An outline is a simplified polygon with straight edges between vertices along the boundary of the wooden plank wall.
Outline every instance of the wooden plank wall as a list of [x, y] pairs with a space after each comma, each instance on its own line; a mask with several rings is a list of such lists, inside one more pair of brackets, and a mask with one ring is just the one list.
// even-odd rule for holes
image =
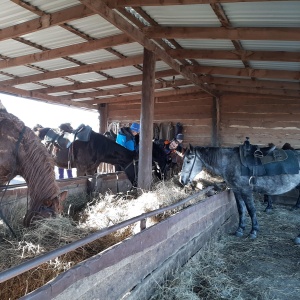
[[[155, 98], [154, 115], [154, 122], [158, 124], [165, 122], [172, 122], [174, 125], [178, 122], [182, 123], [184, 128], [184, 146], [186, 147], [190, 143], [211, 146], [212, 132], [212, 122], [213, 98], [205, 94], [201, 93], [197, 94], [173, 97], [163, 97]], [[128, 126], [129, 123], [135, 122], [139, 122], [140, 118], [140, 101], [132, 101], [121, 105], [118, 103], [112, 103], [108, 105], [108, 123], [119, 122], [121, 126]]]
[[289, 142], [294, 148], [300, 148], [300, 106], [299, 99], [283, 98], [277, 98], [270, 96], [265, 96], [257, 97], [257, 95], [237, 94], [229, 94], [221, 97], [220, 104], [220, 146], [228, 146], [239, 145], [243, 143], [246, 136], [250, 137], [251, 144], [266, 145], [271, 142], [280, 148], [285, 142]]
[[[245, 141], [245, 137], [250, 137], [250, 143], [265, 146], [272, 142], [278, 147], [281, 147], [284, 143], [288, 142], [295, 148], [300, 148], [300, 104], [298, 99], [279, 97], [264, 95], [259, 96], [252, 94], [242, 94], [234, 93], [222, 95], [219, 100], [219, 107], [216, 108], [213, 104], [213, 98], [200, 92], [199, 94], [183, 95], [155, 98], [155, 110], [154, 123], [171, 122], [175, 124], [180, 121], [184, 127], [184, 147], [187, 147], [190, 143], [194, 145], [209, 146], [213, 146], [213, 128], [218, 117], [216, 110], [219, 109], [219, 119], [220, 121], [218, 135], [219, 146], [226, 147], [241, 145]], [[140, 114], [140, 101], [135, 102], [128, 102], [126, 105], [117, 103], [108, 105], [108, 122], [120, 122], [122, 127], [134, 121], [139, 122]]]

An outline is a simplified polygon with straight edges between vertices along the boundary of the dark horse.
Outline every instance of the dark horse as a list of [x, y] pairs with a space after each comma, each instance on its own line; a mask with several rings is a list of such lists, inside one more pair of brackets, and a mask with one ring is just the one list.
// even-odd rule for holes
[[[77, 176], [94, 175], [97, 171], [98, 166], [102, 162], [120, 166], [122, 170], [124, 170], [129, 180], [134, 184], [137, 182], [137, 174], [138, 168], [137, 164], [138, 160], [138, 155], [135, 151], [131, 151], [120, 145], [110, 138], [98, 133], [91, 131], [88, 141], [75, 140], [68, 149], [66, 146], [70, 141], [63, 137], [59, 141], [60, 146], [54, 142], [48, 143], [47, 147], [54, 159], [57, 166], [64, 168], [77, 168]], [[154, 145], [153, 150], [154, 159], [158, 164], [161, 170], [165, 169], [166, 160], [161, 150], [160, 150]], [[38, 131], [38, 135], [42, 140], [44, 138], [50, 128], [40, 128]], [[155, 171], [159, 174], [159, 171]]]
[[[252, 228], [250, 234], [250, 238], [256, 238], [259, 227], [252, 193], [255, 192], [271, 195], [276, 195], [284, 193], [296, 187], [300, 181], [300, 173], [291, 175], [289, 174], [270, 176], [257, 176], [255, 182], [251, 184], [250, 176], [245, 176], [241, 174], [242, 166], [238, 147], [232, 148], [204, 147], [194, 147], [190, 145], [190, 149], [187, 150], [185, 154], [181, 174], [181, 183], [185, 185], [192, 181], [193, 178], [204, 168], [222, 177], [226, 182], [228, 186], [232, 189], [235, 196], [239, 215], [239, 225], [235, 234], [239, 237], [243, 235], [245, 228], [245, 205], [252, 222]], [[300, 234], [295, 239], [295, 244], [300, 244]], [[299, 164], [300, 157], [297, 154], [296, 158]]]
[[[7, 112], [0, 101], [0, 185], [6, 184], [16, 176], [21, 175], [25, 180], [27, 184], [30, 197], [29, 206], [28, 210], [24, 218], [23, 222], [25, 226], [29, 226], [34, 219], [44, 217], [51, 217], [58, 213], [62, 212], [62, 201], [64, 201], [67, 195], [67, 190], [61, 193], [55, 179], [54, 166], [53, 160], [45, 148], [40, 142], [31, 129], [27, 127], [15, 116]], [[2, 192], [5, 193], [5, 188]]]

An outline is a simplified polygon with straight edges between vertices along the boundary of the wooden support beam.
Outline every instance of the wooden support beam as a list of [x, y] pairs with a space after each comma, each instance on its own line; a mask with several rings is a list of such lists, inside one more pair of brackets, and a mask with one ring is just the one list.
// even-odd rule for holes
[[244, 60], [267, 61], [279, 61], [296, 62], [300, 62], [300, 52], [272, 51], [260, 51], [238, 50], [229, 51], [221, 50], [207, 50], [185, 49], [172, 49], [167, 51], [174, 59], [182, 58], [183, 57], [189, 59], [212, 59], [235, 60]]
[[143, 60], [143, 55], [138, 55], [127, 58], [114, 60], [110, 61], [106, 61], [98, 63], [86, 65], [70, 68], [54, 71], [50, 71], [46, 73], [27, 76], [14, 79], [10, 80], [2, 81], [0, 83], [0, 87], [15, 85], [33, 82], [41, 81], [43, 80], [75, 75], [84, 73], [93, 72], [109, 69], [120, 67], [129, 66], [136, 64], [141, 64]]
[[[78, 99], [89, 97], [109, 96], [110, 95], [118, 95], [126, 93], [130, 93], [139, 92], [141, 91], [141, 86], [131, 86], [129, 87], [117, 88], [92, 92], [82, 93], [72, 94], [74, 95], [61, 96], [60, 98], [65, 100]], [[160, 89], [164, 88], [182, 86], [191, 84], [189, 83], [191, 82], [185, 79], [180, 79], [182, 80], [171, 81], [167, 81], [156, 83], [154, 86], [155, 89]]]
[[0, 61], [0, 69], [11, 67], [20, 66], [26, 64], [34, 63], [52, 59], [83, 53], [120, 45], [125, 44], [132, 42], [132, 40], [127, 35], [123, 34], [119, 34], [114, 36], [108, 37], [93, 41], [85, 42], [69, 46], [62, 47], [54, 49], [44, 51], [37, 53], [6, 59]]
[[142, 91], [141, 108], [140, 121], [141, 127], [139, 147], [139, 153], [138, 176], [138, 187], [144, 190], [150, 190], [151, 185], [152, 181], [152, 151], [153, 143], [152, 145], [153, 133], [154, 107], [154, 98], [155, 76], [155, 64], [156, 60], [155, 55], [152, 51], [150, 51], [145, 48], [144, 51], [143, 72]]
[[160, 6], [181, 5], [202, 4], [220, 3], [224, 3], [251, 2], [258, 2], [279, 1], [283, 1], [281, 0], [229, 0], [105, 0], [105, 2], [110, 8], [125, 7], [129, 7], [150, 6]]
[[41, 100], [43, 102], [54, 104], [60, 104], [66, 106], [77, 108], [81, 108], [96, 109], [96, 107], [88, 103], [81, 103], [79, 100], [78, 102], [66, 100], [61, 100], [59, 99], [61, 98], [48, 95], [34, 91], [35, 90], [29, 91], [20, 89], [12, 87], [8, 87], [4, 88], [0, 88], [0, 92], [2, 93], [29, 99]]
[[95, 14], [95, 13], [83, 5], [78, 5], [73, 7], [69, 8], [50, 14], [45, 14], [38, 18], [25, 22], [12, 26], [1, 29], [0, 34], [0, 41], [20, 36], [37, 31], [43, 29], [62, 24], [66, 22], [70, 22], [70, 21], [89, 16]]
[[[126, 84], [134, 82], [142, 81], [142, 75], [133, 75], [131, 76], [127, 76], [116, 78], [112, 78], [104, 80], [82, 83], [77, 83], [69, 85], [64, 85], [62, 86], [45, 88], [36, 90], [42, 93], [54, 93], [66, 91], [74, 91], [82, 89], [95, 88], [105, 87], [110, 86], [122, 84]], [[155, 78], [160, 78], [165, 77], [174, 76], [178, 74], [176, 71], [172, 70], [166, 70], [162, 71], [159, 71], [155, 73]]]
[[[114, 103], [130, 101], [135, 100], [139, 100], [140, 102], [141, 96], [140, 92], [139, 94], [130, 95], [126, 96], [121, 96], [105, 98], [89, 100], [80, 101], [80, 102], [93, 104], [108, 103]], [[193, 93], [199, 92], [200, 94], [202, 91], [199, 87], [195, 86], [197, 87], [191, 87], [165, 91], [155, 92], [154, 95], [155, 97], [174, 96]]]
[[300, 80], [300, 72], [298, 71], [273, 70], [259, 69], [248, 69], [238, 68], [218, 67], [196, 66], [190, 67], [191, 71], [199, 74], [206, 75], [215, 75], [213, 74], [223, 75], [238, 76], [258, 78], [281, 79]]
[[218, 27], [220, 28], [212, 27], [201, 27], [201, 29], [198, 27], [167, 27], [154, 26], [150, 27], [145, 27], [143, 30], [144, 34], [150, 39], [163, 38], [167, 39], [171, 38], [176, 39], [180, 38], [183, 39], [219, 39], [242, 40], [264, 40], [287, 41], [300, 41], [300, 28], [289, 28], [277, 27], [279, 28], [272, 27], [256, 28], [258, 27], [248, 28], [228, 28]]
[[211, 84], [221, 85], [236, 86], [254, 87], [268, 89], [273, 89], [296, 90], [300, 90], [300, 82], [292, 82], [280, 81], [262, 80], [240, 79], [229, 78], [215, 77], [207, 77], [207, 82]]
[[99, 119], [99, 133], [104, 134], [107, 130], [107, 104], [100, 104], [98, 105]]
[[197, 76], [181, 65], [173, 59], [163, 50], [157, 46], [154, 42], [149, 39], [138, 29], [117, 13], [109, 8], [103, 1], [84, 0], [80, 0], [82, 3], [114, 25], [150, 51], [154, 52], [156, 56], [162, 60], [167, 64], [173, 69], [192, 82], [198, 86], [203, 90], [208, 93], [215, 96], [215, 91], [212, 91], [209, 87], [205, 86]]

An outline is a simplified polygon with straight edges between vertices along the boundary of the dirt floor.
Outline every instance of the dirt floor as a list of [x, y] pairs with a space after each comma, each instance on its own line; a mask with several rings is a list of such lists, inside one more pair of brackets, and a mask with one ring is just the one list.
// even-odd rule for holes
[[[237, 238], [232, 234], [214, 238], [212, 242], [185, 265], [166, 285], [163, 289], [159, 288], [157, 293], [150, 300], [163, 300], [176, 299], [194, 300], [198, 299], [213, 300], [225, 299], [244, 300], [300, 300], [300, 246], [295, 245], [293, 240], [300, 232], [300, 210], [291, 211], [291, 206], [275, 204], [272, 214], [266, 214], [262, 196], [256, 195], [256, 205], [260, 229], [257, 239], [253, 240], [248, 237]], [[247, 216], [247, 234], [250, 230], [250, 218]]]
[[[256, 240], [252, 240], [246, 237], [241, 239], [232, 236], [228, 237], [229, 241], [224, 249], [227, 254], [225, 260], [229, 267], [227, 271], [232, 272], [232, 279], [244, 287], [241, 291], [242, 299], [268, 299], [293, 300], [300, 299], [300, 246], [295, 246], [293, 240], [300, 232], [300, 210], [291, 211], [291, 207], [275, 204], [273, 212], [269, 215], [264, 212], [265, 205], [262, 200], [257, 197], [256, 205], [260, 227], [259, 235]], [[250, 222], [247, 227], [250, 229]]]

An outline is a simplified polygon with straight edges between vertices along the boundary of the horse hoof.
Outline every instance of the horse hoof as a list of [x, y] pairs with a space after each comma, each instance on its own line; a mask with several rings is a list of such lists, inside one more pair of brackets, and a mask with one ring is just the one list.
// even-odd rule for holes
[[256, 231], [252, 231], [251, 233], [250, 231], [249, 238], [252, 239], [256, 239], [257, 237], [257, 232]]
[[244, 233], [243, 234], [243, 229], [240, 228], [236, 230], [235, 235], [237, 237], [242, 237]]
[[272, 209], [267, 209], [266, 207], [265, 211], [267, 214], [271, 214], [272, 213]]
[[294, 242], [296, 245], [300, 245], [300, 238], [298, 235], [294, 240]]

